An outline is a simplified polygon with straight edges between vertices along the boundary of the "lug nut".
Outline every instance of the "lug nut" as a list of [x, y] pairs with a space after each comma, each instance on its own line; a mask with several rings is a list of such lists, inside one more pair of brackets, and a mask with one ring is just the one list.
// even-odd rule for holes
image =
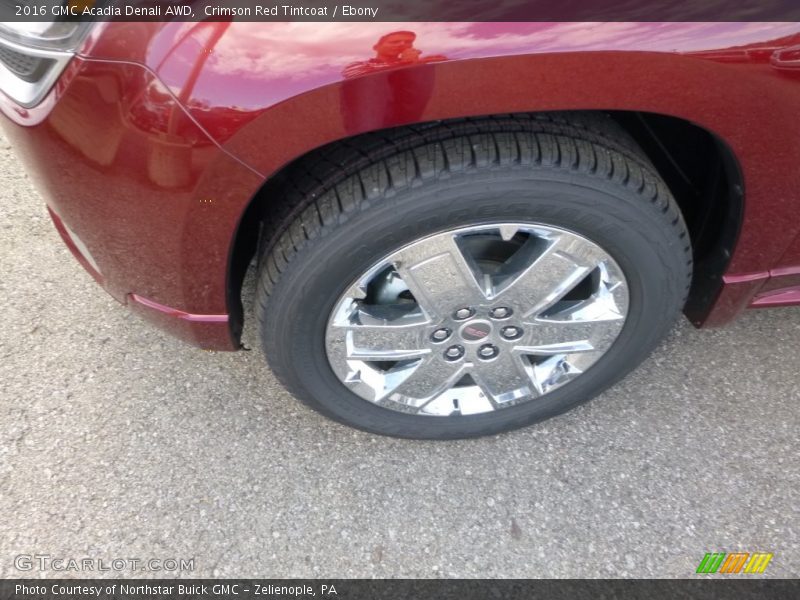
[[478, 353], [479, 357], [485, 359], [490, 359], [495, 357], [498, 353], [498, 349], [496, 346], [489, 344], [485, 344], [479, 348]]
[[491, 318], [498, 319], [503, 319], [509, 317], [513, 312], [510, 308], [506, 307], [496, 307], [491, 310], [489, 314]]
[[469, 318], [474, 315], [475, 311], [470, 308], [462, 308], [457, 310], [456, 310], [453, 316], [457, 320], [464, 320]]
[[441, 328], [434, 331], [431, 335], [431, 340], [434, 342], [441, 342], [445, 340], [450, 336], [452, 332], [449, 328]]
[[514, 326], [507, 326], [502, 328], [501, 334], [505, 339], [509, 340], [513, 340], [521, 337], [523, 332], [521, 328]]
[[444, 353], [445, 358], [450, 361], [454, 361], [460, 359], [464, 354], [464, 348], [458, 345], [454, 345], [446, 349]]

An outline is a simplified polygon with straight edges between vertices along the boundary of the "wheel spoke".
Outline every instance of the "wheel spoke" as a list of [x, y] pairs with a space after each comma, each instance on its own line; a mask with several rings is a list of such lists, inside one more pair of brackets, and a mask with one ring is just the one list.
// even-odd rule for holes
[[574, 354], [561, 354], [552, 356], [531, 365], [531, 370], [542, 394], [546, 393], [568, 382], [577, 377], [596, 360], [600, 352], [585, 352]]
[[352, 337], [348, 340], [347, 357], [352, 360], [371, 361], [396, 361], [412, 359], [430, 354], [430, 349], [416, 347], [416, 335], [408, 331], [399, 331], [395, 328], [389, 327], [383, 328], [375, 327], [365, 328], [361, 327], [352, 331]]
[[616, 338], [622, 326], [624, 319], [620, 316], [613, 320], [593, 321], [566, 321], [543, 319], [538, 319], [528, 325], [531, 329], [529, 334], [524, 341], [515, 347], [519, 351], [526, 354], [545, 355], [550, 355], [599, 350], [606, 350]]
[[522, 357], [512, 352], [504, 352], [490, 362], [476, 365], [475, 370], [471, 375], [495, 405], [500, 405], [524, 398], [529, 398], [538, 395], [537, 386], [522, 361]]
[[537, 317], [526, 322], [527, 336], [518, 345], [518, 350], [528, 354], [551, 355], [579, 352], [587, 352], [608, 349], [617, 337], [624, 324], [627, 307], [627, 295], [618, 293], [601, 283], [597, 291], [588, 299], [549, 317]]
[[454, 307], [475, 305], [485, 300], [486, 296], [485, 288], [476, 279], [476, 272], [471, 258], [463, 253], [452, 234], [440, 234], [400, 252], [393, 257], [393, 264], [413, 295], [420, 307], [429, 315], [444, 318], [452, 312]]
[[532, 261], [523, 267], [515, 277], [498, 291], [497, 296], [503, 303], [527, 307], [523, 316], [536, 315], [548, 308], [568, 292], [599, 264], [603, 257], [596, 246], [572, 234], [562, 233], [553, 236], [547, 249]]
[[394, 388], [385, 393], [382, 397], [414, 407], [421, 408], [440, 394], [454, 385], [462, 376], [468, 367], [464, 362], [454, 363], [448, 363], [429, 356], [420, 360], [413, 372]]
[[432, 351], [424, 346], [423, 340], [429, 320], [419, 313], [405, 313], [388, 318], [389, 311], [384, 311], [382, 315], [377, 315], [365, 310], [356, 309], [338, 323], [333, 325], [329, 334], [329, 343], [334, 343], [337, 347], [345, 349], [345, 359], [367, 361], [396, 361], [417, 358], [428, 354]]
[[427, 324], [427, 320], [415, 317], [385, 322], [371, 322], [366, 319], [362, 319], [362, 324], [353, 326], [349, 329], [350, 335], [348, 339], [348, 357], [352, 359], [365, 360], [400, 360], [420, 357], [430, 353], [430, 349], [423, 346], [421, 339], [424, 335], [424, 330]]

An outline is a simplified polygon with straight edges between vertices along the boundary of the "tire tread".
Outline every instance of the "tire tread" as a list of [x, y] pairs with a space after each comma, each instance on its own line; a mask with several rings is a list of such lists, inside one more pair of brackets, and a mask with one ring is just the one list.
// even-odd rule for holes
[[[579, 173], [622, 186], [637, 196], [656, 213], [666, 226], [673, 228], [678, 243], [675, 250], [684, 254], [686, 267], [685, 287], [679, 306], [684, 305], [691, 284], [692, 251], [686, 226], [679, 208], [654, 167], [631, 137], [607, 115], [600, 113], [549, 113], [532, 115], [518, 114], [417, 125], [362, 135], [321, 148], [295, 163], [279, 175], [272, 189], [277, 192], [276, 202], [265, 217], [259, 261], [256, 313], [262, 334], [271, 294], [294, 259], [307, 245], [315, 242], [348, 221], [350, 216], [400, 192], [436, 180], [445, 180], [469, 170], [502, 169], [551, 169]], [[280, 365], [272, 365], [274, 372], [292, 394], [302, 399], [304, 395], [281, 370]]]

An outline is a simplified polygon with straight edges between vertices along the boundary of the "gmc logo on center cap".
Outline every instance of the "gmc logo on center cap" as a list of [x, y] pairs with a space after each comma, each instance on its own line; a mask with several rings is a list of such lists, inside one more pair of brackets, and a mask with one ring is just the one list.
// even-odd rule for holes
[[485, 337], [490, 333], [488, 329], [483, 329], [478, 326], [466, 326], [463, 330], [464, 337], [468, 337], [472, 339], [481, 339]]

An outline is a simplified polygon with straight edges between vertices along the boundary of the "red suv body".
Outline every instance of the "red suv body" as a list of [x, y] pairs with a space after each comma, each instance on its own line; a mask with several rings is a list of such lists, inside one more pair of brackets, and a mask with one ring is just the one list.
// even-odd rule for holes
[[800, 305], [800, 127], [800, 25], [793, 23], [136, 23], [114, 22], [91, 25], [0, 23], [0, 110], [3, 129], [44, 197], [55, 226], [79, 262], [114, 298], [165, 330], [204, 349], [237, 350], [243, 325], [242, 282], [254, 255], [259, 258], [256, 309], [268, 362], [291, 392], [328, 416], [369, 431], [406, 437], [453, 438], [499, 433], [561, 413], [611, 385], [647, 355], [682, 310], [698, 326], [724, 325], [749, 307]]
[[794, 23], [598, 23], [414, 23], [413, 58], [382, 61], [374, 47], [381, 36], [398, 28], [393, 24], [247, 23], [109, 23], [94, 27], [46, 95], [35, 106], [25, 107], [6, 95], [0, 95], [4, 129], [44, 195], [59, 232], [81, 263], [112, 296], [174, 334], [207, 349], [236, 350], [242, 321], [238, 298], [242, 265], [250, 257], [256, 233], [244, 221], [258, 201], [262, 185], [292, 161], [320, 146], [368, 131], [467, 116], [546, 111], [598, 110], [664, 115], [689, 122], [712, 134], [735, 164], [729, 210], [722, 216], [738, 221], [708, 243], [709, 281], [697, 282], [689, 305], [694, 322], [715, 326], [730, 321], [745, 308], [800, 304], [800, 221], [797, 216], [800, 181], [800, 137], [794, 125], [800, 104], [800, 28]]

